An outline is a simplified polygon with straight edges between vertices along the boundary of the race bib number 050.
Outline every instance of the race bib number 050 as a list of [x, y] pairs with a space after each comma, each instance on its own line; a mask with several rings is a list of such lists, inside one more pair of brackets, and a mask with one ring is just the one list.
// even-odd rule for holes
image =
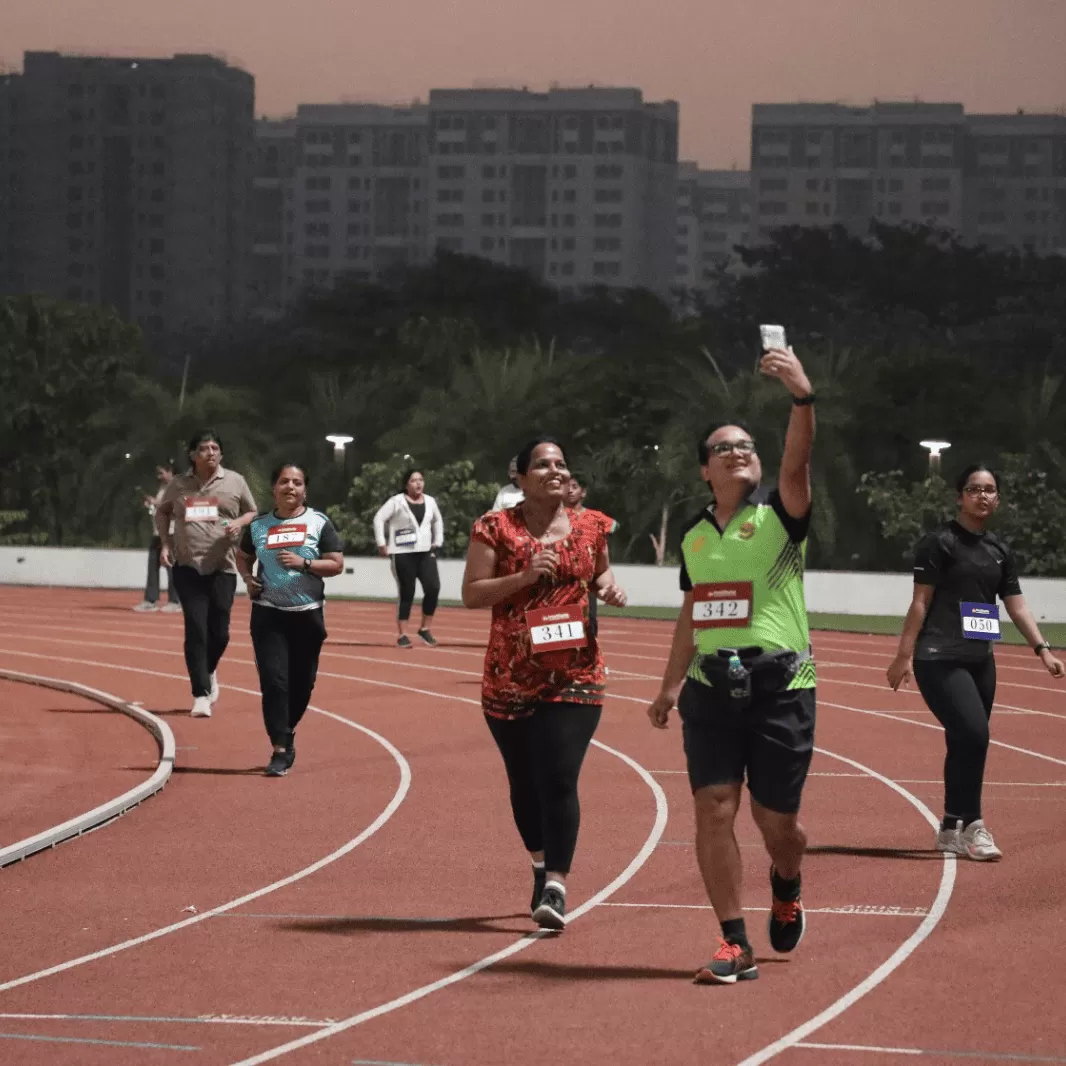
[[278, 525], [269, 528], [267, 532], [266, 547], [273, 550], [289, 548], [302, 545], [306, 542], [307, 527], [303, 525]]
[[417, 530], [410, 528], [398, 529], [395, 534], [394, 540], [396, 547], [406, 547], [417, 543]]
[[750, 626], [753, 600], [753, 584], [749, 582], [715, 582], [696, 584], [693, 589], [692, 621], [694, 629], [700, 629]]
[[534, 653], [564, 650], [585, 647], [588, 642], [583, 617], [582, 605], [578, 604], [529, 610], [525, 615]]
[[982, 603], [962, 602], [960, 606], [963, 636], [967, 639], [993, 641], [1000, 640], [1002, 638], [998, 605]]
[[218, 497], [187, 497], [184, 502], [184, 520], [188, 523], [213, 523], [219, 521]]

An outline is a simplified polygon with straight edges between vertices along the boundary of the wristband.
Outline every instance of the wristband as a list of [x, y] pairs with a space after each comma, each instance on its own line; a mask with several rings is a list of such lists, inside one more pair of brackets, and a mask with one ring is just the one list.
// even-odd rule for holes
[[1043, 651], [1052, 649], [1050, 643], [1045, 640], [1034, 647], [1034, 652], [1038, 657]]
[[805, 396], [801, 397], [792, 396], [792, 404], [795, 406], [806, 406], [815, 404], [816, 400], [816, 396], [813, 392]]

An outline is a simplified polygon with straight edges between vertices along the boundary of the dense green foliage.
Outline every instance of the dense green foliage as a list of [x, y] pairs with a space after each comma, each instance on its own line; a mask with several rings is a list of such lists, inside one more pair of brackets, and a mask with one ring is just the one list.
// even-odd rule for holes
[[[745, 269], [719, 278], [711, 298], [668, 305], [648, 292], [595, 290], [567, 298], [518, 271], [448, 254], [383, 286], [353, 283], [302, 303], [282, 320], [247, 328], [192, 351], [186, 390], [181, 369], [140, 350], [137, 333], [107, 311], [25, 297], [0, 303], [0, 509], [29, 511], [20, 528], [58, 543], [141, 543], [149, 532], [137, 488], [150, 489], [157, 460], [182, 457], [182, 441], [203, 425], [224, 435], [226, 464], [244, 473], [265, 505], [267, 472], [279, 458], [299, 458], [311, 468], [314, 505], [333, 508], [353, 550], [369, 547], [368, 518], [392, 488], [398, 455], [417, 455], [449, 523], [449, 555], [460, 551], [470, 516], [505, 478], [508, 459], [533, 432], [555, 432], [590, 486], [589, 501], [622, 523], [611, 547], [616, 558], [648, 562], [676, 556], [678, 524], [707, 499], [696, 461], [696, 439], [716, 419], [743, 418], [756, 437], [768, 481], [774, 478], [790, 408], [786, 394], [754, 373], [759, 322], [782, 322], [817, 388], [819, 428], [814, 459], [815, 505], [810, 563], [819, 567], [900, 569], [914, 536], [941, 512], [929, 502], [922, 438], [947, 438], [944, 477], [977, 458], [1011, 469], [1000, 524], [1024, 551], [1030, 572], [1065, 573], [1056, 491], [1066, 478], [1066, 398], [1060, 387], [1066, 349], [1066, 260], [965, 249], [931, 230], [877, 227], [866, 241], [837, 230], [784, 230], [769, 248], [744, 251]], [[333, 464], [325, 433], [352, 433], [344, 476]]]

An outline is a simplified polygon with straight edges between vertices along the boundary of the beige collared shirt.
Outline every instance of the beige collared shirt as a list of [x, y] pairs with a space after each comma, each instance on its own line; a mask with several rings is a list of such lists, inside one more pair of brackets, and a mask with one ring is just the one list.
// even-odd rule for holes
[[214, 475], [202, 484], [194, 471], [175, 476], [167, 487], [159, 506], [161, 512], [170, 513], [174, 521], [174, 554], [177, 565], [191, 566], [203, 574], [215, 572], [236, 573], [235, 545], [227, 536], [227, 526], [243, 514], [256, 511], [256, 503], [243, 476], [220, 466]]

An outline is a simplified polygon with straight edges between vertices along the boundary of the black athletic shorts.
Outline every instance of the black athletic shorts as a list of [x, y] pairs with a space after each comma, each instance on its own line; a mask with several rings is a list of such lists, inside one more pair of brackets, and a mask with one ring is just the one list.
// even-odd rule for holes
[[736, 708], [725, 693], [720, 694], [705, 684], [687, 679], [679, 697], [678, 709], [683, 725], [683, 738], [690, 784], [693, 792], [705, 786], [746, 782], [753, 798], [762, 806], [779, 813], [792, 814], [799, 812], [802, 791], [813, 755], [816, 701], [814, 688], [792, 690], [754, 697], [746, 707]]

